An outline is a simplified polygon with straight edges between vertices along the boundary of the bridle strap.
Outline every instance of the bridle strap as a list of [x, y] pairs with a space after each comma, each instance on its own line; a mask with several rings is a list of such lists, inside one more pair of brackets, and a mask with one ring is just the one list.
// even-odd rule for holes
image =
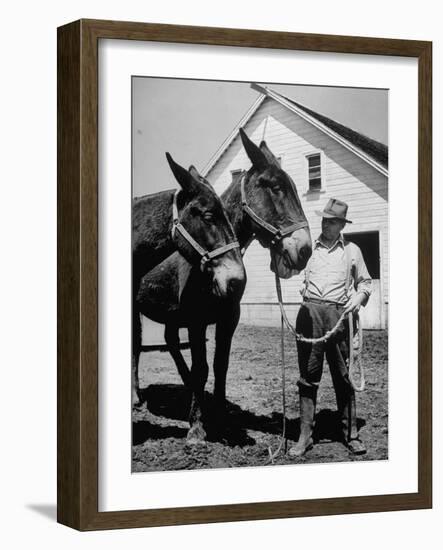
[[178, 231], [199, 255], [201, 259], [200, 264], [202, 272], [206, 266], [206, 264], [215, 258], [228, 252], [236, 248], [241, 248], [237, 240], [226, 244], [211, 251], [205, 250], [190, 234], [180, 222], [178, 215], [177, 201], [177, 197], [179, 190], [174, 193], [172, 208], [173, 219], [172, 228], [172, 239], [175, 240], [175, 232]]
[[244, 171], [241, 177], [241, 197], [243, 210], [256, 224], [272, 235], [271, 245], [275, 245], [282, 239], [288, 235], [301, 228], [308, 227], [308, 223], [306, 219], [300, 222], [294, 223], [284, 228], [277, 228], [260, 217], [250, 208], [247, 202], [245, 187], [246, 171]]

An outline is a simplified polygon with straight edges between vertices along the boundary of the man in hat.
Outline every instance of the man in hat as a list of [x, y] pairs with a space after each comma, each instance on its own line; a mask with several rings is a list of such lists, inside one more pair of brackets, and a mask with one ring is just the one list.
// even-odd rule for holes
[[[322, 212], [316, 211], [322, 218], [322, 233], [314, 243], [312, 255], [305, 269], [305, 285], [302, 291], [303, 303], [297, 316], [296, 327], [298, 333], [308, 338], [319, 338], [334, 327], [343, 313], [352, 312], [356, 314], [361, 306], [366, 305], [371, 292], [371, 280], [359, 246], [344, 240], [341, 232], [347, 223], [353, 223], [346, 218], [348, 207], [346, 203], [336, 199], [330, 199]], [[355, 392], [350, 382], [348, 369], [349, 347], [349, 334], [347, 316], [338, 329], [326, 342], [312, 343], [297, 341], [300, 376], [298, 383], [300, 407], [300, 436], [297, 444], [290, 449], [289, 454], [294, 457], [300, 457], [313, 447], [313, 431], [317, 392], [322, 374], [324, 355], [328, 361], [336, 397], [343, 441], [352, 454], [364, 454], [367, 450], [358, 435], [355, 398]]]

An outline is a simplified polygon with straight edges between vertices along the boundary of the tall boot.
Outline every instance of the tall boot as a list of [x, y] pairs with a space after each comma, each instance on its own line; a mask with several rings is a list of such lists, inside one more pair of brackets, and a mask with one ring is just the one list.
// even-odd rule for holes
[[352, 389], [349, 393], [346, 399], [341, 400], [337, 399], [338, 403], [340, 402], [339, 407], [339, 414], [341, 415], [343, 435], [344, 443], [352, 454], [361, 455], [366, 453], [366, 449], [359, 437], [357, 425], [356, 403], [354, 390]]
[[299, 439], [296, 445], [290, 448], [289, 453], [290, 457], [300, 457], [313, 447], [313, 437], [314, 419], [316, 403], [317, 389], [318, 388], [299, 385], [300, 418], [300, 434]]

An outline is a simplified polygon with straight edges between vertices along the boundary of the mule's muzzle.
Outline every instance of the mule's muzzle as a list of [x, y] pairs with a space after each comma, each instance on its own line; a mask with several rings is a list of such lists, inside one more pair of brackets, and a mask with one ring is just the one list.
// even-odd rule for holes
[[291, 260], [293, 269], [300, 271], [305, 268], [312, 254], [312, 243], [309, 228], [301, 228], [301, 229], [294, 231], [291, 236], [282, 242], [283, 249], [289, 253]]
[[309, 229], [307, 228], [302, 228], [295, 231], [289, 236], [283, 237], [273, 253], [273, 259], [271, 263], [271, 270], [276, 273], [281, 278], [286, 279], [298, 274], [304, 269], [312, 253], [312, 246]]
[[227, 298], [237, 300], [241, 299], [246, 285], [246, 273], [240, 256], [238, 259], [232, 260], [228, 258], [223, 258], [213, 266], [212, 275], [213, 273], [213, 293], [220, 298]]
[[306, 244], [300, 249], [298, 254], [300, 263], [303, 264], [303, 269], [306, 265], [312, 254], [312, 246]]

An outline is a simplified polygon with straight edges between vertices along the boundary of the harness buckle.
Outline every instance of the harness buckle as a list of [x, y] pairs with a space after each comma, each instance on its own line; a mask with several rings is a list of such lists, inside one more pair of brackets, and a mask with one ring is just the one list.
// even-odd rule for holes
[[281, 232], [279, 228], [274, 235], [273, 239], [271, 241], [271, 245], [275, 246], [283, 237], [282, 233]]
[[211, 259], [208, 252], [206, 252], [203, 256], [202, 254], [200, 266], [202, 273], [206, 268], [207, 263], [211, 260], [209, 259]]

